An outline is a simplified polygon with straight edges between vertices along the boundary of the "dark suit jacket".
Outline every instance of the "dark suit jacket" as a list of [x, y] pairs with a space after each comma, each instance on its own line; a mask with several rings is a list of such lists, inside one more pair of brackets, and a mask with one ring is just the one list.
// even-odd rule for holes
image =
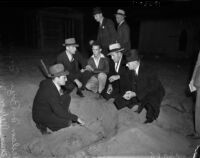
[[79, 79], [81, 76], [80, 67], [83, 68], [87, 65], [87, 61], [82, 57], [78, 51], [73, 55], [74, 60], [71, 63], [69, 60], [68, 56], [67, 56], [65, 51], [63, 52], [59, 55], [58, 55], [57, 59], [57, 63], [62, 63], [64, 66], [66, 68], [64, 69], [69, 71], [69, 74], [68, 79], [73, 82], [75, 78], [76, 79]]
[[71, 97], [66, 93], [60, 96], [60, 95], [55, 85], [51, 79], [47, 79], [40, 82], [39, 88], [34, 99], [32, 111], [32, 115], [33, 119], [36, 123], [39, 123], [49, 128], [54, 131], [55, 130], [59, 130], [59, 128], [63, 128], [68, 126], [70, 121], [77, 121], [77, 116], [73, 114], [70, 113], [69, 108]]
[[117, 35], [116, 31], [115, 26], [112, 20], [105, 18], [104, 18], [101, 26], [99, 26], [99, 28], [97, 38], [97, 42], [99, 42], [102, 48], [102, 53], [105, 55], [107, 55], [108, 51], [109, 45], [117, 41]]
[[[105, 98], [107, 99], [112, 98], [116, 98], [117, 96], [122, 94], [129, 89], [130, 89], [130, 83], [131, 85], [130, 78], [130, 72], [127, 68], [125, 64], [126, 64], [126, 61], [124, 56], [123, 56], [119, 67], [119, 71], [117, 73], [115, 70], [115, 64], [112, 60], [110, 63], [110, 70], [107, 78], [106, 87], [103, 92]], [[109, 80], [108, 80], [110, 76], [112, 76], [113, 75], [120, 75], [120, 79], [115, 81], [111, 83], [109, 83]], [[109, 95], [106, 93], [108, 86], [108, 84], [112, 84], [113, 88], [113, 92]]]
[[127, 49], [125, 50], [129, 50], [131, 49], [130, 34], [130, 29], [127, 23], [125, 21], [120, 25], [118, 26], [117, 31], [117, 39], [118, 41], [121, 45], [121, 47]]
[[[165, 94], [165, 92], [164, 88], [161, 83], [155, 71], [154, 71], [143, 63], [141, 61], [139, 69], [138, 76], [135, 76], [133, 75], [132, 91], [136, 92], [137, 97], [143, 105], [148, 104], [148, 103], [151, 104], [155, 111], [156, 116], [158, 116], [160, 109], [160, 105], [163, 98]], [[134, 74], [134, 71], [131, 72]]]

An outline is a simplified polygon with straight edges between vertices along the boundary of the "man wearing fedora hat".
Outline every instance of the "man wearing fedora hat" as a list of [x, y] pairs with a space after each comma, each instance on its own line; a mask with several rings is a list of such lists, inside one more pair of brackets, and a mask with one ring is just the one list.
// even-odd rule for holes
[[122, 49], [119, 43], [114, 43], [110, 45], [109, 46], [110, 53], [107, 54], [110, 55], [112, 60], [112, 62], [110, 62], [110, 70], [108, 74], [106, 86], [102, 94], [105, 99], [115, 98], [119, 95], [124, 92], [129, 85], [127, 80], [128, 70], [125, 65], [126, 64], [125, 57], [122, 52], [124, 49], [123, 47]]
[[125, 11], [121, 9], [118, 9], [116, 14], [115, 15], [117, 24], [118, 22], [117, 33], [117, 40], [126, 51], [127, 49], [127, 51], [131, 49], [130, 34], [130, 29], [126, 21], [125, 20], [126, 14], [125, 16]]
[[127, 66], [132, 73], [132, 83], [130, 86], [130, 90], [126, 91], [123, 96], [124, 100], [130, 100], [133, 98], [137, 98], [140, 103], [138, 108], [136, 112], [140, 113], [143, 109], [144, 107], [147, 111], [146, 116], [146, 121], [143, 123], [150, 123], [157, 119], [159, 115], [161, 103], [163, 98], [165, 94], [165, 91], [163, 86], [161, 82], [156, 74], [156, 72], [144, 63], [140, 61], [139, 57], [138, 52], [137, 50], [130, 50], [127, 56]]
[[[109, 45], [117, 41], [117, 36], [115, 27], [114, 22], [110, 19], [104, 17], [102, 12], [101, 8], [97, 7], [93, 9], [93, 15], [95, 20], [99, 23], [99, 27], [97, 36], [97, 40], [96, 41], [100, 44], [102, 49], [102, 53], [105, 55], [107, 55], [109, 51], [108, 50]], [[95, 41], [91, 40], [90, 43], [91, 44]]]
[[67, 76], [65, 75], [69, 75], [69, 71], [64, 71], [64, 66], [61, 64], [55, 64], [49, 68], [50, 77], [52, 77], [50, 79], [46, 79], [40, 82], [39, 88], [37, 92], [33, 102], [32, 115], [33, 119], [36, 124], [37, 128], [39, 128], [42, 134], [46, 134], [47, 132], [47, 128], [53, 131], [56, 131], [62, 128], [68, 127], [71, 123], [75, 122], [80, 123], [84, 123], [76, 115], [71, 113], [69, 110], [71, 99], [70, 95], [63, 90], [62, 86], [64, 86], [67, 80]]
[[67, 85], [66, 87], [72, 91], [77, 85], [77, 95], [81, 96], [79, 97], [84, 97], [84, 95], [82, 93], [81, 89], [84, 89], [83, 88], [90, 77], [91, 75], [89, 71], [81, 72], [81, 70], [79, 66], [81, 65], [81, 68], [85, 68], [85, 67], [87, 64], [87, 62], [81, 55], [77, 50], [77, 47], [80, 46], [76, 43], [75, 38], [67, 38], [69, 39], [65, 39], [65, 43], [63, 45], [66, 49], [65, 51], [58, 55], [57, 59], [57, 63], [61, 63], [64, 65], [65, 69], [69, 71], [69, 80], [66, 85]]

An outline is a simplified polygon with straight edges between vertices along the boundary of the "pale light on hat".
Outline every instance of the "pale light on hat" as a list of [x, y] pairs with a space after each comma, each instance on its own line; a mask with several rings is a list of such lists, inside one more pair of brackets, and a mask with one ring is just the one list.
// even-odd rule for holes
[[109, 49], [110, 53], [107, 54], [110, 55], [114, 52], [119, 52], [124, 50], [125, 49], [120, 47], [122, 46], [118, 43], [114, 43], [114, 44], [109, 45]]
[[80, 46], [76, 43], [75, 38], [67, 38], [69, 39], [65, 39], [65, 43], [61, 45], [66, 46], [71, 46], [71, 45], [76, 47]]
[[53, 65], [50, 67], [49, 68], [49, 72], [52, 78], [54, 77], [65, 76], [69, 74], [69, 72], [68, 71], [64, 71], [64, 67], [63, 64], [59, 64], [61, 63]]
[[116, 14], [114, 15], [121, 15], [125, 17], [126, 17], [125, 12], [124, 10], [120, 9], [118, 9]]

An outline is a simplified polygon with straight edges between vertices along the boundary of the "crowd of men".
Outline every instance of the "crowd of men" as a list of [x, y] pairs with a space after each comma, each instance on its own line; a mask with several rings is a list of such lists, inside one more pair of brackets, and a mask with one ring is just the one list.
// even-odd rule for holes
[[118, 9], [115, 15], [118, 26], [116, 30], [113, 21], [104, 17], [101, 8], [98, 7], [93, 10], [94, 19], [99, 23], [99, 29], [97, 35], [97, 39], [89, 41], [93, 54], [89, 59], [85, 60], [77, 49], [79, 47], [74, 37], [66, 39], [63, 45], [65, 47], [65, 51], [58, 55], [55, 64], [49, 67], [49, 74], [50, 78], [41, 81], [39, 88], [34, 99], [32, 113], [33, 119], [37, 126], [43, 134], [47, 133], [48, 129], [52, 131], [56, 131], [74, 124], [79, 124], [84, 125], [84, 120], [71, 113], [69, 109], [71, 98], [70, 93], [75, 89], [77, 89], [76, 93], [82, 100], [85, 97], [83, 91], [90, 91], [97, 94], [95, 99], [107, 99], [114, 98], [113, 106], [114, 106], [119, 110], [126, 107], [130, 108], [137, 107], [135, 112], [140, 113], [143, 109], [147, 110], [145, 123], [151, 123], [158, 118], [160, 110], [160, 105], [165, 94], [165, 91], [155, 71], [145, 64], [140, 58], [139, 51], [135, 49], [131, 49], [130, 34], [130, 29], [125, 20], [126, 15], [124, 10]]

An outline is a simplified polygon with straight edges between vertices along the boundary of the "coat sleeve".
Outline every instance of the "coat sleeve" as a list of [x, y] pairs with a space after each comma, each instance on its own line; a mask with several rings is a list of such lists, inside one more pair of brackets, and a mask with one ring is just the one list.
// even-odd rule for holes
[[113, 43], [115, 43], [117, 40], [117, 34], [114, 23], [112, 20], [108, 20], [108, 29], [109, 35], [111, 42], [110, 40], [110, 44]]

